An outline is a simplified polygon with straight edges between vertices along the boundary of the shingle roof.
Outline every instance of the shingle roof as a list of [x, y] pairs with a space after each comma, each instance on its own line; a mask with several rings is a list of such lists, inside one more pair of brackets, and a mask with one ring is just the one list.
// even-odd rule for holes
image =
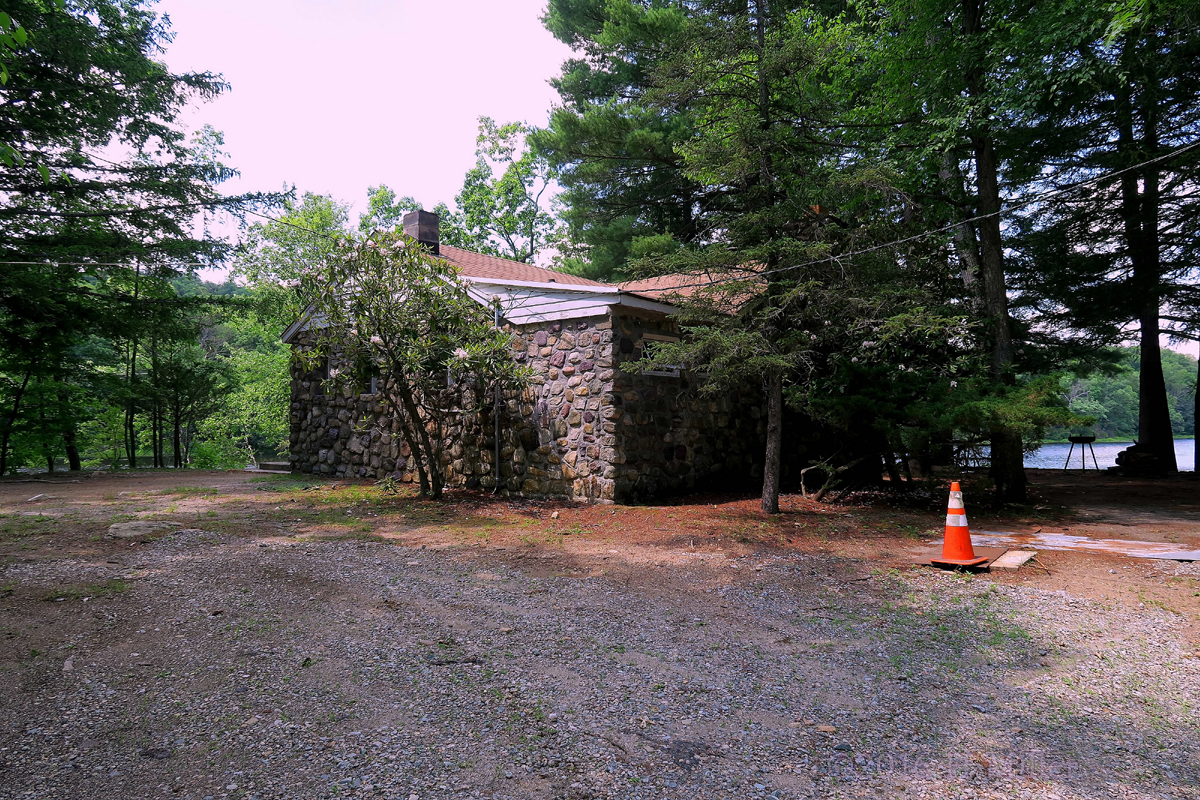
[[695, 293], [697, 287], [692, 284], [705, 282], [705, 277], [676, 273], [635, 281], [626, 282], [619, 284], [619, 289], [654, 300], [658, 300], [668, 295], [677, 294], [684, 297], [688, 297]]
[[738, 305], [753, 296], [754, 291], [746, 286], [762, 288], [766, 284], [757, 271], [746, 269], [738, 269], [715, 275], [707, 271], [692, 273], [674, 273], [641, 280], [625, 282], [618, 285], [622, 291], [660, 302], [669, 303], [690, 299], [703, 289], [711, 292], [713, 286], [728, 288], [716, 289], [718, 293], [724, 292], [726, 301]]
[[463, 276], [483, 279], [527, 281], [534, 282], [552, 282], [569, 285], [609, 287], [610, 285], [512, 260], [492, 256], [443, 245], [440, 248], [440, 256], [456, 267]]

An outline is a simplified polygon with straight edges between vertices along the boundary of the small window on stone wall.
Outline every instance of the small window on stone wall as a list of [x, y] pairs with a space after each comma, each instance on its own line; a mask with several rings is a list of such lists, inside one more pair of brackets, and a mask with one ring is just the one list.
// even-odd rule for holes
[[[680, 341], [678, 337], [651, 333], [642, 333], [642, 350], [645, 355], [652, 355], [655, 342], [665, 342], [672, 343]], [[660, 370], [648, 370], [641, 373], [644, 375], [676, 378], [680, 376], [682, 367], [678, 365], [666, 365]]]
[[323, 358], [319, 363], [309, 374], [309, 380], [314, 384], [313, 391], [314, 396], [325, 396], [325, 383], [329, 378], [329, 363], [327, 358]]
[[356, 394], [367, 394], [374, 395], [378, 392], [380, 371], [379, 365], [369, 358], [363, 356], [356, 359], [355, 364], [355, 386], [354, 390]]

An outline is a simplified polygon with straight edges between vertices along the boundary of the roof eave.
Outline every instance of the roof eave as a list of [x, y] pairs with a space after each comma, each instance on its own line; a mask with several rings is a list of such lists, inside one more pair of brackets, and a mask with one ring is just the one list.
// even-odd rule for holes
[[281, 339], [284, 344], [293, 344], [294, 337], [303, 330], [311, 315], [311, 308], [307, 308], [282, 334]]
[[533, 288], [549, 290], [601, 294], [619, 294], [623, 291], [619, 287], [607, 285], [592, 285], [561, 283], [555, 281], [547, 282], [542, 282], [515, 280], [459, 275], [460, 279], [466, 282], [478, 284], [527, 288]]

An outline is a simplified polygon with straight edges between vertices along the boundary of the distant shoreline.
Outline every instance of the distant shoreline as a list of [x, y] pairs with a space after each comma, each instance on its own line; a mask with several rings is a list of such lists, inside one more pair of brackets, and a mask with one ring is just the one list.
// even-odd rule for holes
[[[1095, 440], [1095, 444], [1102, 444], [1127, 443], [1133, 445], [1134, 439], [1130, 437], [1120, 437], [1118, 438], [1099, 438]], [[1041, 442], [1042, 445], [1055, 444], [1070, 444], [1069, 439], [1046, 439]], [[1174, 440], [1178, 441], [1195, 440], [1194, 435], [1173, 436]]]

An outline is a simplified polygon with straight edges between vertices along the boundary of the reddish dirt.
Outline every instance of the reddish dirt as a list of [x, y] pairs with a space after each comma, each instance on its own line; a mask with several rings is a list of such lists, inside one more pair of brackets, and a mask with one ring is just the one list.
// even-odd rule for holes
[[[574, 697], [596, 681], [575, 676], [554, 647], [580, 644], [572, 620], [585, 619], [597, 646], [657, 631], [641, 650], [619, 646], [623, 665], [642, 664], [645, 680], [612, 683], [613, 696], [577, 703], [597, 730], [623, 730], [639, 707], [644, 727], [663, 702], [656, 693], [685, 674], [667, 654], [685, 643], [697, 663], [727, 659], [730, 700], [746, 693], [740, 681], [761, 663], [782, 665], [772, 684], [811, 698], [813, 685], [782, 678], [801, 673], [838, 708], [852, 709], [884, 739], [910, 736], [956, 673], [931, 660], [902, 679], [860, 682], [896, 671], [908, 653], [963, 650], [991, 673], [970, 691], [993, 692], [1013, 709], [953, 708], [938, 724], [956, 748], [1039, 748], [1056, 753], [1077, 740], [1103, 748], [1071, 761], [1113, 779], [1163, 765], [1200, 764], [1190, 727], [1172, 754], [1139, 750], [1134, 771], [1110, 746], [1108, 710], [1095, 711], [1092, 690], [1119, 711], [1121, 734], [1151, 735], [1151, 723], [1185, 729], [1200, 644], [1200, 581], [1196, 566], [1097, 553], [1046, 552], [1019, 570], [964, 580], [912, 565], [913, 552], [937, 543], [945, 511], [946, 485], [914, 487], [907, 497], [860, 493], [834, 505], [786, 495], [780, 515], [764, 516], [754, 496], [695, 496], [653, 506], [585, 506], [454, 491], [437, 502], [384, 492], [371, 482], [235, 472], [140, 472], [0, 481], [0, 636], [0, 703], [9, 713], [0, 728], [0, 797], [243, 797], [251, 779], [287, 780], [262, 797], [341, 796], [315, 765], [355, 761], [296, 751], [286, 736], [345, 749], [367, 727], [428, 736], [427, 748], [479, 745], [421, 725], [444, 704], [486, 697], [478, 691], [442, 695], [445, 683], [421, 679], [433, 666], [485, 670], [449, 647], [468, 641], [495, 662], [540, 682], [537, 697]], [[1144, 539], [1200, 548], [1196, 483], [1183, 479], [1157, 482], [1035, 471], [1032, 504], [993, 510], [979, 482], [964, 481], [968, 517], [976, 530], [1061, 532], [1098, 538]], [[554, 786], [499, 760], [487, 767], [508, 798], [631, 796], [570, 794], [575, 772]], [[993, 625], [988, 636], [976, 636], [990, 609], [982, 604], [954, 639], [958, 600], [1022, 595], [1013, 637]], [[777, 760], [777, 737], [809, 735], [808, 711], [795, 718], [755, 711], [753, 755]], [[110, 524], [138, 519], [175, 522], [184, 530], [148, 544], [106, 537]], [[704, 728], [689, 715], [674, 735], [723, 743], [725, 721]], [[927, 619], [893, 590], [902, 585], [949, 611]], [[1001, 671], [992, 634], [1024, 653]], [[1068, 692], [1078, 714], [1064, 727], [1056, 692]], [[1024, 716], [1034, 695], [1051, 703], [1033, 725]], [[960, 797], [929, 778], [930, 792], [897, 796]], [[376, 671], [387, 667], [402, 678], [384, 693]], [[776, 781], [800, 779], [786, 763], [770, 767]], [[1021, 784], [1020, 797], [1050, 796], [1046, 785]], [[995, 593], [984, 582], [1045, 590]], [[900, 698], [888, 716], [877, 713], [879, 697]], [[845, 640], [835, 638], [842, 622], [864, 628]], [[890, 721], [922, 697], [912, 721]], [[613, 738], [617, 751], [629, 756], [637, 743]], [[1179, 715], [1152, 718], [1148, 709], [1179, 708]], [[1037, 693], [1015, 695], [1006, 687], [1027, 685]], [[488, 710], [463, 705], [461, 718]], [[1082, 790], [1052, 796], [1102, 797]], [[403, 756], [411, 742], [385, 748]], [[542, 708], [530, 699], [528, 721]]]
[[[243, 472], [139, 472], [0, 481], [0, 559], [108, 558], [137, 546], [104, 538], [109, 523], [139, 518], [165, 519], [230, 534], [255, 537], [379, 538], [433, 547], [469, 544], [509, 551], [513, 560], [551, 547], [582, 555], [618, 555], [628, 569], [650, 564], [681, 563], [689, 552], [731, 555], [787, 550], [835, 555], [880, 568], [911, 569], [911, 551], [940, 541], [945, 487], [915, 490], [909, 498], [857, 492], [840, 505], [817, 503], [795, 494], [782, 497], [780, 515], [763, 515], [756, 496], [687, 496], [651, 506], [578, 505], [563, 502], [512, 500], [482, 492], [450, 491], [441, 502], [420, 501], [409, 492], [384, 496], [371, 482]], [[1188, 474], [1174, 479], [1129, 479], [1107, 473], [1030, 470], [1031, 505], [993, 509], [970, 475], [963, 481], [968, 517], [974, 530], [1065, 533], [1092, 538], [1168, 542], [1200, 550], [1200, 487]], [[1128, 607], [1160, 606], [1187, 618], [1189, 641], [1200, 644], [1200, 585], [1172, 575], [1174, 562], [1092, 553], [1045, 551], [1017, 572], [993, 572], [987, 579], [1003, 583], [1018, 582]]]

